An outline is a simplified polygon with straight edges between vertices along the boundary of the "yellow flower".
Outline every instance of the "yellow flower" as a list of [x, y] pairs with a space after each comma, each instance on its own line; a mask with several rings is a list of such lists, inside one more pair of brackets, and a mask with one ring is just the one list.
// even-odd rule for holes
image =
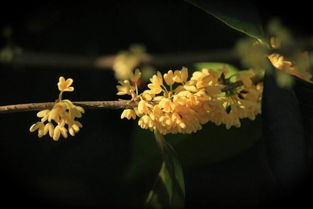
[[245, 70], [243, 71], [239, 71], [236, 76], [236, 80], [239, 81], [243, 81], [241, 82], [245, 85], [244, 86], [248, 88], [252, 86], [253, 84], [252, 78], [255, 76], [255, 72], [254, 74], [253, 70]]
[[[139, 111], [142, 107], [140, 102], [138, 106], [138, 111], [140, 117], [138, 124], [143, 128], [153, 130], [158, 130], [161, 134], [176, 133], [191, 133], [201, 129], [203, 124], [208, 121], [207, 116], [208, 115], [206, 109], [202, 107], [198, 100], [198, 96], [191, 92], [187, 90], [182, 86], [178, 86], [175, 90], [168, 89], [164, 90], [162, 94], [153, 98], [154, 104], [153, 108], [148, 109], [151, 111], [146, 111], [146, 115], [143, 111]], [[183, 69], [182, 71], [174, 71], [174, 78], [176, 73], [176, 81], [183, 83], [187, 82], [188, 74], [187, 69]], [[175, 82], [171, 80], [172, 76], [172, 71], [169, 71], [164, 77], [166, 82], [170, 86]], [[161, 81], [161, 76], [157, 77], [157, 75], [151, 80], [154, 84], [161, 85], [161, 83], [158, 79], [158, 77]]]
[[280, 70], [288, 70], [294, 67], [292, 62], [291, 62], [287, 60], [285, 60], [285, 59], [282, 55], [275, 53], [268, 55], [269, 60], [270, 60], [274, 67]]
[[[186, 67], [181, 70], [169, 71], [163, 75], [159, 72], [150, 79], [151, 83], [148, 84], [148, 89], [137, 95], [138, 106], [132, 109], [125, 109], [122, 113], [121, 118], [134, 119], [138, 116], [139, 118], [138, 125], [144, 129], [148, 129], [152, 131], [157, 130], [162, 134], [177, 133], [193, 133], [203, 128], [202, 125], [210, 121], [218, 125], [225, 124], [227, 129], [233, 126], [240, 127], [240, 119], [247, 118], [254, 119], [256, 114], [260, 113], [260, 100], [262, 89], [254, 84], [251, 79], [255, 74], [251, 71], [243, 71], [234, 76], [234, 81], [227, 77], [227, 69], [222, 69], [218, 72], [207, 69], [194, 73], [189, 81], [188, 78], [188, 71]], [[222, 92], [222, 88], [229, 84], [238, 81], [242, 81], [244, 85], [239, 87]], [[175, 82], [179, 85], [174, 89], [171, 88]], [[168, 89], [163, 83], [163, 77], [165, 82], [170, 88]]]
[[153, 106], [151, 105], [146, 101], [142, 100], [138, 103], [138, 113], [141, 114], [146, 114], [150, 112], [151, 110], [149, 109]]
[[44, 123], [42, 122], [38, 122], [36, 123], [31, 126], [29, 130], [31, 131], [29, 132], [33, 132], [37, 130], [38, 130], [38, 136], [39, 138], [43, 136], [44, 130]]
[[61, 91], [66, 92], [70, 92], [74, 91], [74, 87], [71, 87], [72, 83], [73, 83], [73, 79], [70, 78], [65, 80], [65, 79], [62, 75], [59, 79], [59, 81], [57, 85], [59, 90], [59, 91], [63, 92]]
[[54, 131], [54, 125], [51, 123], [47, 123], [44, 128], [44, 134], [45, 136], [48, 132], [49, 134], [50, 135], [48, 136], [53, 137]]
[[138, 94], [138, 84], [141, 76], [141, 72], [138, 70], [136, 70], [134, 75], [131, 72], [130, 80], [119, 81], [119, 85], [116, 86], [118, 91], [117, 94], [118, 95], [130, 95], [134, 101], [137, 98]]
[[213, 97], [217, 96], [221, 93], [221, 89], [225, 86], [223, 84], [219, 82], [219, 79], [220, 75], [225, 71], [222, 71], [218, 73], [215, 71], [207, 69], [202, 69], [201, 71], [195, 72], [193, 74], [190, 80], [186, 82], [184, 86], [185, 90], [192, 92], [194, 92], [197, 97], [203, 101], [203, 100], [207, 100]]
[[139, 64], [139, 60], [135, 57], [131, 56], [120, 55], [116, 57], [114, 61], [113, 69], [115, 72], [115, 77], [118, 79], [127, 79], [131, 77], [132, 70]]
[[151, 83], [149, 85], [148, 83], [148, 88], [149, 88], [151, 93], [154, 94], [158, 94], [162, 92], [164, 90], [162, 89], [163, 81], [162, 76], [160, 72], [157, 72], [157, 75], [155, 75], [150, 79]]
[[173, 78], [174, 76], [174, 74], [172, 70], [169, 70], [167, 74], [166, 72], [164, 75], [164, 79], [167, 85], [172, 86], [174, 83], [175, 82]]
[[119, 84], [121, 84], [116, 86], [118, 91], [117, 94], [118, 95], [131, 95], [132, 91], [133, 91], [132, 88], [131, 84], [130, 84], [129, 80], [125, 80], [123, 81], [119, 81]]
[[147, 101], [151, 101], [153, 98], [153, 93], [152, 95], [151, 91], [147, 90], [145, 90], [141, 95], [144, 100]]
[[202, 69], [201, 71], [195, 72], [193, 74], [191, 78], [191, 81], [195, 82], [195, 87], [196, 85], [197, 89], [203, 88], [211, 86], [215, 86], [220, 85], [218, 78], [219, 78], [221, 73], [218, 74], [217, 72], [212, 70], [206, 69]]
[[[297, 77], [306, 81], [311, 82], [312, 75], [309, 71], [310, 67], [310, 59], [307, 52], [303, 52], [305, 53], [301, 53], [295, 54], [295, 55], [292, 60], [290, 60], [280, 54], [276, 53], [273, 53], [267, 56], [269, 60], [276, 69], [284, 71], [289, 74]], [[291, 83], [291, 78], [286, 76], [285, 74], [279, 73], [281, 74], [277, 74], [277, 81], [283, 85]], [[270, 41], [271, 41], [271, 48], [276, 49], [280, 48], [281, 44], [281, 40], [277, 38], [273, 37], [272, 37]], [[291, 41], [290, 37], [289, 37], [284, 41], [287, 43]], [[284, 36], [279, 37], [283, 39]], [[286, 31], [285, 34], [289, 35]]]
[[154, 122], [149, 115], [144, 115], [139, 119], [138, 124], [139, 126], [144, 129], [149, 129], [153, 131], [154, 130], [153, 127], [155, 126]]
[[[115, 76], [117, 80], [122, 80], [131, 79], [133, 75], [133, 71], [141, 62], [146, 60], [149, 59], [149, 55], [147, 54], [145, 48], [142, 46], [138, 45], [134, 45], [130, 47], [128, 51], [123, 51], [119, 52], [119, 53], [114, 60], [113, 69], [115, 73]], [[101, 66], [102, 59], [100, 58], [97, 62], [97, 64]], [[105, 62], [104, 58], [102, 62]]]
[[239, 128], [241, 125], [239, 118], [240, 120], [240, 110], [238, 106], [233, 104], [232, 106], [231, 104], [231, 109], [229, 113], [224, 114], [223, 121], [225, 123], [226, 127], [226, 129], [230, 129], [233, 125], [234, 126]]
[[70, 100], [62, 100], [63, 103], [65, 103], [66, 107], [68, 110], [68, 114], [72, 116], [69, 117], [77, 118], [81, 118], [83, 113], [85, 112], [83, 108], [79, 106], [74, 105]]
[[164, 112], [172, 112], [175, 107], [175, 105], [176, 104], [172, 103], [171, 99], [167, 98], [162, 98], [160, 102], [159, 101], [159, 106], [161, 107]]
[[[279, 54], [275, 53], [268, 55], [268, 58], [274, 67], [278, 69], [279, 70], [283, 70], [289, 74], [293, 75], [297, 77], [310, 82], [311, 77], [312, 77], [311, 73], [304, 71], [306, 70], [301, 70], [292, 62], [288, 60], [283, 56]], [[302, 59], [305, 60], [305, 59], [306, 58]]]
[[53, 139], [54, 141], [58, 141], [60, 137], [61, 134], [64, 138], [67, 138], [68, 137], [67, 130], [64, 126], [60, 125], [57, 125], [54, 130]]
[[77, 133], [80, 129], [81, 127], [82, 129], [82, 124], [78, 121], [71, 121], [68, 125], [68, 130], [71, 136], [74, 136], [76, 132]]
[[173, 80], [178, 83], [183, 83], [187, 81], [188, 75], [188, 69], [184, 67], [183, 66], [182, 70], [178, 71], [180, 70], [176, 70], [174, 73], [174, 75]]
[[82, 107], [75, 105], [69, 100], [62, 100], [62, 91], [70, 91], [74, 87], [70, 87], [73, 81], [70, 79], [65, 80], [63, 77], [60, 77], [58, 85], [61, 92], [57, 101], [54, 105], [51, 110], [47, 109], [38, 112], [37, 117], [41, 118], [41, 121], [34, 124], [30, 127], [30, 132], [34, 132], [34, 131], [38, 130], [38, 137], [42, 137], [48, 133], [51, 138], [56, 141], [62, 136], [66, 139], [68, 136], [68, 131], [73, 137], [77, 133], [82, 126], [80, 122], [76, 121], [76, 118], [81, 118], [84, 111]]
[[263, 88], [259, 85], [255, 85], [251, 80], [255, 73], [251, 71], [241, 71], [235, 75], [235, 81], [243, 81], [243, 86], [238, 87], [227, 92], [228, 96], [223, 96], [216, 98], [217, 102], [221, 102], [222, 106], [218, 105], [214, 107], [219, 110], [214, 109], [211, 113], [212, 115], [210, 118], [210, 120], [218, 125], [221, 124], [225, 124], [227, 129], [231, 128], [233, 126], [240, 127], [241, 123], [240, 124], [240, 119], [247, 118], [254, 120], [256, 115], [261, 112], [261, 104], [260, 106], [262, 93]]
[[48, 121], [51, 122], [53, 120], [58, 123], [60, 122], [66, 109], [66, 104], [59, 102], [57, 103], [56, 103], [52, 109], [52, 110], [47, 113], [48, 115]]
[[121, 119], [126, 118], [129, 120], [132, 119], [136, 119], [136, 114], [134, 110], [132, 109], [125, 109], [122, 113], [121, 115]]

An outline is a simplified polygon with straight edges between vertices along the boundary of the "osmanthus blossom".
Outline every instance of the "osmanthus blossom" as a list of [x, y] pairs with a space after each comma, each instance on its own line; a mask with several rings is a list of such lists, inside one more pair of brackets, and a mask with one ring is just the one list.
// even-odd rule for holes
[[[146, 52], [146, 50], [144, 46], [138, 45], [133, 45], [126, 51], [122, 51], [118, 53], [114, 60], [113, 69], [115, 73], [115, 78], [119, 80], [123, 80], [128, 79], [132, 76], [133, 71], [142, 61], [150, 59], [150, 57]], [[97, 62], [100, 62], [99, 64], [101, 65], [101, 59]]]
[[72, 87], [73, 79], [69, 78], [70, 79], [65, 79], [64, 77], [60, 77], [57, 85], [60, 92], [59, 98], [54, 105], [52, 109], [46, 109], [41, 111], [37, 113], [37, 117], [42, 119], [40, 121], [34, 124], [30, 128], [30, 132], [34, 132], [34, 131], [38, 130], [38, 137], [42, 137], [49, 133], [49, 135], [53, 140], [58, 141], [61, 135], [62, 137], [67, 138], [69, 133], [72, 137], [82, 128], [82, 124], [75, 118], [81, 118], [84, 112], [83, 108], [74, 104], [70, 100], [64, 99], [63, 101], [62, 96], [63, 92], [70, 92], [74, 91], [74, 87]]
[[[283, 56], [277, 53], [273, 53], [269, 55], [268, 58], [272, 64], [276, 69], [285, 71], [287, 73], [295, 76], [306, 81], [311, 82], [312, 75], [311, 74], [311, 73], [304, 70], [300, 70], [298, 66], [293, 62], [292, 61], [287, 59]], [[302, 54], [303, 58], [302, 60], [305, 61], [309, 59], [305, 53]]]
[[[278, 53], [274, 53], [270, 54], [267, 56], [269, 60], [276, 69], [283, 71], [291, 75], [293, 75], [308, 82], [313, 82], [311, 81], [312, 77], [312, 73], [310, 71], [309, 73], [310, 65], [310, 58], [307, 52], [300, 52], [302, 53], [298, 53], [299, 60], [301, 60], [300, 63], [295, 62], [295, 60], [293, 60], [289, 59], [282, 55]], [[271, 37], [270, 42], [272, 50], [273, 49], [277, 49], [281, 48], [281, 42], [279, 38], [275, 37]]]
[[60, 78], [59, 76], [59, 81], [57, 85], [60, 92], [72, 92], [74, 91], [74, 87], [71, 86], [73, 82], [73, 79], [70, 78], [65, 80], [65, 79], [62, 75]]
[[[204, 69], [200, 71], [194, 72], [189, 81], [188, 78], [188, 68], [182, 68], [181, 70], [169, 71], [163, 75], [159, 72], [152, 76], [148, 85], [148, 89], [139, 94], [136, 83], [141, 73], [137, 70], [130, 80], [119, 81], [118, 90], [118, 95], [130, 95], [134, 101], [138, 101], [138, 106], [132, 109], [126, 109], [121, 113], [121, 118], [134, 119], [139, 116], [138, 124], [142, 129], [156, 130], [163, 135], [171, 133], [193, 133], [203, 128], [202, 125], [210, 121], [218, 125], [225, 124], [227, 129], [233, 126], [240, 127], [240, 119], [245, 118], [255, 119], [255, 116], [261, 112], [260, 104], [262, 92], [262, 86], [259, 84], [255, 85], [251, 79], [255, 76], [252, 70], [248, 71], [240, 71], [238, 74], [230, 76], [227, 68], [216, 71], [217, 70]], [[225, 86], [238, 81], [241, 81], [243, 85], [226, 91], [222, 91]]]

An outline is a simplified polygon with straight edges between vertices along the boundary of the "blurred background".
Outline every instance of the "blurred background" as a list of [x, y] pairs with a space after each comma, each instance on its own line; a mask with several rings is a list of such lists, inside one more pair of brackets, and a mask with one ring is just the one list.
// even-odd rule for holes
[[[65, 98], [76, 100], [116, 100], [116, 81], [112, 70], [95, 69], [88, 60], [99, 56], [116, 54], [121, 50], [128, 49], [132, 43], [144, 44], [148, 53], [156, 54], [210, 51], [233, 48], [236, 41], [245, 36], [231, 29], [197, 8], [183, 1], [105, 1], [100, 4], [93, 2], [72, 3], [58, 2], [24, 3], [10, 2], [2, 3], [2, 9], [6, 13], [1, 13], [0, 26], [2, 33], [0, 48], [11, 47], [18, 54], [26, 53], [64, 55], [87, 58], [82, 68], [75, 67], [75, 63], [82, 60], [73, 60], [73, 65], [66, 66], [50, 65], [22, 65], [6, 62], [0, 63], [0, 105], [36, 102], [54, 101], [59, 93], [56, 85], [59, 76], [70, 77], [74, 79], [75, 92], [65, 94]], [[135, 121], [120, 120], [121, 110], [87, 110], [81, 121], [84, 126], [77, 136], [55, 142], [46, 136], [39, 140], [35, 133], [29, 133], [29, 126], [37, 121], [35, 112], [0, 114], [0, 125], [1, 204], [13, 207], [18, 205], [51, 208], [141, 208], [147, 193], [152, 186], [160, 165], [160, 159], [152, 133], [138, 129]], [[184, 168], [186, 185], [186, 208], [202, 207], [221, 208], [256, 208], [266, 204], [270, 201], [272, 181], [264, 163], [264, 158], [260, 141], [262, 137], [262, 125], [260, 116], [254, 121], [243, 121], [242, 128], [229, 130], [208, 123], [203, 130], [191, 136], [168, 136], [169, 141], [174, 144]], [[288, 5], [275, 5], [271, 2], [262, 2], [254, 1], [264, 25], [273, 17], [279, 17], [283, 24], [293, 32], [304, 36], [312, 33], [312, 28], [308, 25], [309, 15], [304, 4], [298, 1], [289, 10]], [[155, 68], [163, 71], [181, 66], [169, 65]], [[32, 59], [40, 63], [40, 57], [33, 56]], [[240, 65], [235, 59], [229, 64]]]

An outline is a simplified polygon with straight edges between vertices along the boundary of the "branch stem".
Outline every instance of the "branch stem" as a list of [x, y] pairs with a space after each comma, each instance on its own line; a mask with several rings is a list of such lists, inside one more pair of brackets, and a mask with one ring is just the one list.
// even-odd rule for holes
[[[111, 109], [119, 109], [132, 108], [136, 106], [137, 104], [136, 102], [129, 100], [118, 100], [116, 101], [80, 101], [72, 102], [75, 104], [83, 107], [86, 109], [106, 109], [104, 108]], [[53, 102], [46, 102], [42, 103], [36, 103], [18, 104], [10, 105], [0, 106], [0, 114], [3, 113], [23, 112], [34, 111], [39, 111], [45, 109], [51, 109], [55, 103]]]
[[[139, 104], [135, 101], [129, 100], [119, 100], [115, 101], [74, 101], [73, 103], [77, 105], [81, 106], [86, 109], [122, 109], [133, 108], [137, 106]], [[53, 102], [45, 102], [43, 103], [37, 103], [17, 104], [0, 106], [0, 114], [18, 112], [39, 111], [45, 109], [51, 109], [55, 103]], [[241, 86], [244, 84], [240, 81], [231, 84], [223, 88], [222, 91], [227, 91]], [[254, 83], [258, 83], [263, 81], [260, 79], [254, 79]]]

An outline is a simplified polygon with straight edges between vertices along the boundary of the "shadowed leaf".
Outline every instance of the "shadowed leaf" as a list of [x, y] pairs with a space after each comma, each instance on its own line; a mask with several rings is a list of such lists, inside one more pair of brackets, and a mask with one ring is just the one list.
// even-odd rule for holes
[[239, 70], [239, 69], [231, 65], [226, 63], [212, 62], [198, 62], [200, 63], [195, 63], [194, 66], [195, 70], [200, 70], [204, 69], [204, 68], [218, 71], [222, 69], [227, 68], [229, 71], [229, 76], [234, 74], [238, 72]]
[[185, 189], [183, 173], [180, 163], [177, 158], [174, 149], [165, 141], [164, 136], [155, 131], [155, 137], [158, 144], [160, 148], [163, 160], [161, 168], [156, 181], [152, 189], [149, 193], [146, 202], [146, 206], [149, 208], [157, 208], [155, 209], [164, 208], [183, 208], [185, 199]]
[[[231, 128], [230, 130], [226, 130], [225, 126], [217, 126], [209, 122], [210, 123], [204, 125], [202, 130], [193, 134], [170, 134], [166, 135], [166, 140], [173, 145], [178, 153], [181, 160], [186, 166], [201, 165], [217, 162], [228, 159], [252, 146], [260, 137], [262, 128], [261, 123], [261, 117], [258, 115], [255, 121], [247, 120], [249, 119], [242, 120], [242, 124], [241, 128]], [[130, 181], [145, 175], [153, 170], [159, 165], [160, 161], [157, 145], [153, 139], [153, 133], [142, 129], [135, 124], [135, 130], [133, 136], [133, 153], [125, 180]]]
[[255, 9], [249, 2], [233, 1], [221, 1], [191, 0], [184, 0], [203, 10], [209, 14], [213, 16], [227, 25], [232, 28], [241, 32], [262, 42], [267, 45], [268, 41], [263, 31], [259, 18]]

